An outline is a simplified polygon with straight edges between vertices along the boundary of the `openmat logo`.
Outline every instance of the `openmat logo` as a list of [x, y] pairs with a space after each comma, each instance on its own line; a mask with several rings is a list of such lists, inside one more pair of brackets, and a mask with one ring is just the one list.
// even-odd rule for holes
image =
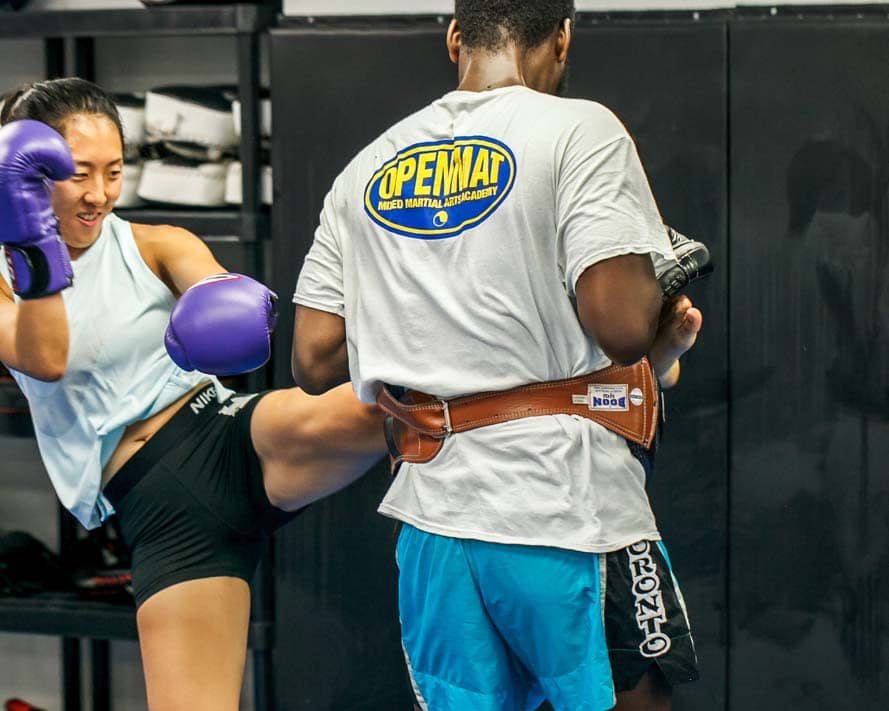
[[365, 192], [365, 211], [375, 223], [387, 230], [403, 236], [420, 239], [443, 239], [457, 236], [466, 230], [476, 226], [492, 215], [508, 196], [515, 182], [516, 172], [515, 156], [505, 144], [492, 138], [481, 136], [471, 136], [442, 141], [415, 144], [399, 152], [379, 168], [368, 183]]

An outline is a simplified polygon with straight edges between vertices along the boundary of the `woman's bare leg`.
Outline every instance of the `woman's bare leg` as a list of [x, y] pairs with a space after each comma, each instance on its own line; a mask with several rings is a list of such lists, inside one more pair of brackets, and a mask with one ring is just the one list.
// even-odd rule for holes
[[238, 711], [245, 664], [250, 608], [250, 590], [245, 580], [229, 577], [214, 577], [179, 583], [156, 593], [138, 608], [137, 622], [150, 711]]
[[340, 490], [359, 477], [386, 453], [382, 413], [377, 407], [363, 404], [353, 395], [351, 385], [347, 383], [318, 396], [312, 396], [297, 388], [275, 391], [264, 396], [255, 409], [251, 421], [251, 436], [261, 462], [267, 494], [274, 505], [285, 510], [293, 510]]

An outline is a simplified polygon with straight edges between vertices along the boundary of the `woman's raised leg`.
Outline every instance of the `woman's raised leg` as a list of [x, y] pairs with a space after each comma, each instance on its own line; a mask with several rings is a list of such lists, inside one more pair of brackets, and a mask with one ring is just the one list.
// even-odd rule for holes
[[377, 407], [363, 404], [354, 395], [350, 384], [346, 383], [318, 396], [312, 396], [297, 388], [274, 391], [264, 396], [253, 412], [251, 423], [251, 437], [261, 462], [266, 491], [272, 504], [284, 510], [294, 510], [342, 489], [359, 477], [386, 453], [382, 413]]

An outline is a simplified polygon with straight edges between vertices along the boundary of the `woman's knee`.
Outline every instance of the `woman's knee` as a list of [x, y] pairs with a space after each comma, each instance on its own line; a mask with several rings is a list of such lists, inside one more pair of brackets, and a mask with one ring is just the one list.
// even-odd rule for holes
[[270, 392], [258, 403], [251, 417], [250, 432], [253, 446], [264, 468], [267, 463], [282, 462], [297, 462], [309, 452], [315, 440], [316, 419], [313, 414], [309, 396], [296, 388]]

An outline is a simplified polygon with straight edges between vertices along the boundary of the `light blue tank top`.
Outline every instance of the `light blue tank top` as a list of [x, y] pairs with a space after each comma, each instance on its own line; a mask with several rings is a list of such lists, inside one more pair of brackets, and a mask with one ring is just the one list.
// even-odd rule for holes
[[[16, 371], [10, 371], [28, 400], [41, 457], [62, 504], [87, 528], [97, 527], [114, 509], [100, 491], [102, 470], [117, 446], [127, 426], [158, 413], [201, 382], [214, 381], [220, 403], [232, 393], [210, 375], [183, 371], [169, 358], [164, 346], [164, 334], [175, 298], [164, 283], [149, 269], [138, 251], [130, 224], [112, 214], [106, 218], [99, 239], [73, 263], [74, 285], [63, 292], [70, 334], [68, 363], [64, 377], [55, 383], [42, 382]], [[5, 258], [0, 260], [3, 277], [10, 281]]]

